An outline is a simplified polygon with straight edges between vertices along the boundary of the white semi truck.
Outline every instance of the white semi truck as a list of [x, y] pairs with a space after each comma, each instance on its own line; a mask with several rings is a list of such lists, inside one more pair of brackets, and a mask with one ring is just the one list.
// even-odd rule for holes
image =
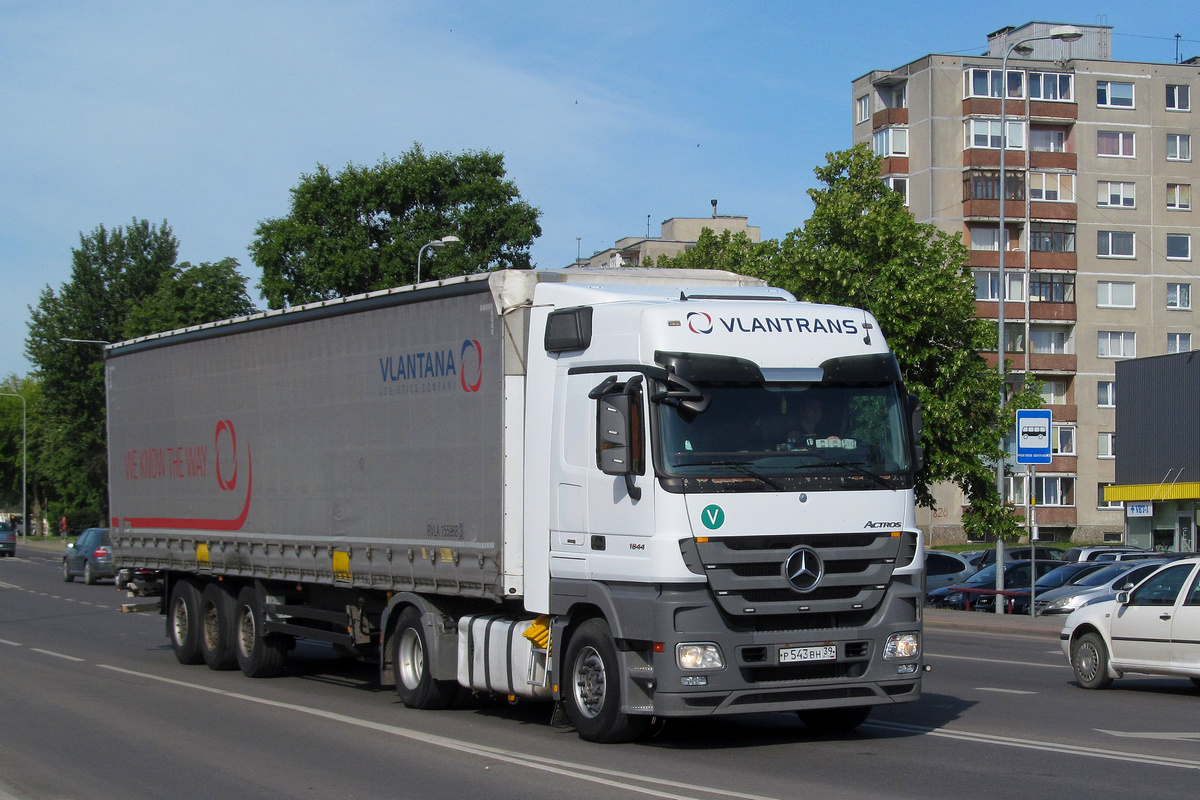
[[380, 677], [411, 708], [444, 708], [462, 690], [558, 702], [582, 738], [605, 742], [631, 740], [653, 719], [788, 710], [818, 730], [850, 729], [864, 721], [873, 705], [915, 701], [921, 686], [922, 537], [914, 521], [914, 475], [920, 467], [920, 411], [870, 314], [855, 309], [805, 303], [756, 280], [718, 271], [571, 268], [487, 273], [273, 311], [111, 345], [106, 350], [111, 523], [119, 583], [133, 592], [161, 596], [168, 635], [179, 662], [273, 677], [298, 638], [324, 641], [380, 664]]

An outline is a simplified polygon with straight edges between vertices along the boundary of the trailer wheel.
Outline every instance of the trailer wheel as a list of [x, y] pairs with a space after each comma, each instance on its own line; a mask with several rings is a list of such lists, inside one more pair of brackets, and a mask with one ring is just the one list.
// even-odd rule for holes
[[214, 581], [205, 587], [201, 596], [200, 613], [199, 617], [201, 625], [200, 645], [204, 662], [213, 670], [230, 670], [237, 666], [234, 634], [235, 598], [219, 584]]
[[1105, 645], [1099, 634], [1090, 632], [1079, 637], [1071, 646], [1071, 661], [1077, 681], [1085, 689], [1103, 689], [1111, 685], [1112, 681], [1108, 674], [1108, 657]]
[[609, 626], [603, 619], [593, 618], [582, 623], [572, 636], [566, 652], [566, 663], [568, 685], [564, 687], [563, 696], [566, 714], [581, 738], [588, 741], [607, 743], [627, 742], [635, 739], [645, 730], [649, 717], [625, 714], [621, 710], [621, 680], [616, 649]]
[[192, 665], [202, 663], [204, 659], [201, 652], [200, 593], [193, 582], [180, 579], [172, 588], [168, 608], [168, 627], [173, 651], [179, 663], [186, 665]]
[[869, 716], [872, 710], [870, 706], [861, 706], [857, 707], [820, 709], [798, 711], [797, 715], [806, 726], [815, 733], [824, 735], [849, 733], [859, 727]]
[[400, 615], [393, 638], [393, 666], [396, 690], [405, 706], [411, 708], [435, 710], [447, 708], [456, 696], [457, 682], [433, 679], [429, 663], [430, 653], [423, 625], [421, 612], [415, 607], [408, 607]]
[[258, 594], [253, 586], [246, 586], [239, 593], [236, 610], [234, 636], [237, 662], [243, 673], [250, 678], [269, 678], [278, 676], [282, 670], [289, 643], [287, 637], [281, 634], [264, 632], [264, 612], [258, 601]]

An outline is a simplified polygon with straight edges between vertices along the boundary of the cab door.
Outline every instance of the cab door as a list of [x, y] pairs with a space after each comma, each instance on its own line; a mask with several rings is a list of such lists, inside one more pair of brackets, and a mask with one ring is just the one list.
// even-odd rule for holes
[[1133, 591], [1128, 603], [1115, 607], [1110, 628], [1113, 662], [1119, 668], [1122, 664], [1168, 669], [1172, 658], [1172, 629], [1176, 613], [1177, 602], [1194, 569], [1193, 564], [1177, 564], [1155, 572]]

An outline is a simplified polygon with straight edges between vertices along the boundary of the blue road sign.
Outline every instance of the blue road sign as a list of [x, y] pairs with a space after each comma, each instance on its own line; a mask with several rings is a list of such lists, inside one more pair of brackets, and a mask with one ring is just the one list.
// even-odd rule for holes
[[1024, 409], [1016, 411], [1017, 464], [1050, 464], [1052, 460], [1052, 414], [1050, 410], [1036, 409]]

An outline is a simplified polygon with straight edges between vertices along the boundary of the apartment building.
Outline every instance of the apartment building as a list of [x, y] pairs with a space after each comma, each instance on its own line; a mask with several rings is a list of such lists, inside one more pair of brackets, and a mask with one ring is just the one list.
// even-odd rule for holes
[[[852, 82], [853, 140], [870, 143], [883, 159], [883, 178], [907, 199], [914, 218], [962, 235], [975, 279], [977, 315], [999, 323], [1001, 251], [1003, 247], [1005, 348], [1016, 381], [1030, 375], [1043, 383], [1043, 402], [1053, 411], [1053, 462], [1028, 475], [1022, 466], [1006, 485], [1007, 498], [1021, 508], [1034, 499], [1039, 539], [1118, 542], [1123, 534], [1122, 503], [1105, 501], [1103, 488], [1115, 481], [1116, 364], [1120, 359], [1188, 351], [1200, 345], [1191, 292], [1197, 278], [1200, 220], [1192, 205], [1192, 187], [1200, 184], [1200, 168], [1191, 151], [1200, 111], [1192, 108], [1200, 83], [1200, 58], [1177, 63], [1122, 62], [1112, 59], [1112, 27], [1035, 22], [989, 34], [986, 53], [980, 56], [928, 55], [894, 69], [873, 71]], [[963, 541], [964, 497], [953, 487], [939, 488], [936, 508], [921, 519], [936, 544]], [[994, 366], [996, 353], [984, 354]]]
[[713, 200], [713, 217], [688, 218], [674, 217], [661, 222], [659, 237], [649, 237], [649, 224], [646, 237], [626, 237], [617, 241], [613, 247], [578, 260], [575, 264], [593, 267], [609, 267], [640, 266], [650, 259], [656, 259], [661, 256], [676, 256], [694, 247], [697, 243], [704, 228], [708, 228], [718, 235], [726, 232], [746, 234], [751, 241], [757, 243], [761, 238], [761, 227], [749, 225], [747, 216], [716, 215], [716, 201]]

